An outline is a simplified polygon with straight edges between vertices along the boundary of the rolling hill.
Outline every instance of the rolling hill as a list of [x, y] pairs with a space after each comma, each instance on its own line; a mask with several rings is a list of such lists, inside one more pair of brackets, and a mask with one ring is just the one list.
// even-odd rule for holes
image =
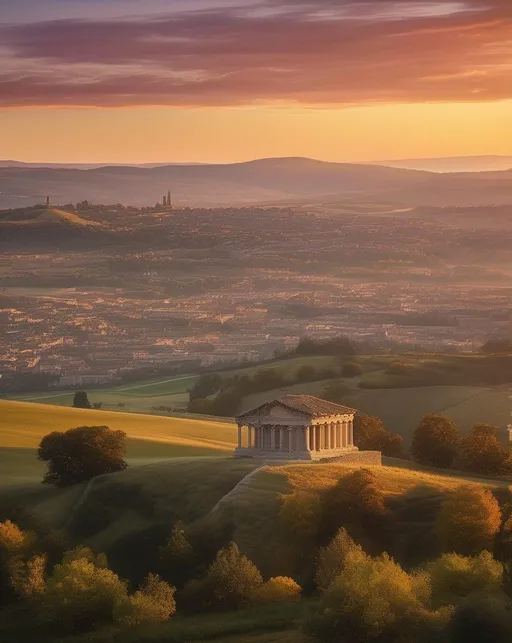
[[512, 203], [512, 189], [506, 172], [454, 174], [443, 175], [430, 172], [373, 165], [338, 163], [331, 163], [302, 158], [280, 158], [221, 165], [173, 165], [153, 167], [113, 166], [86, 169], [31, 167], [0, 167], [0, 208], [25, 206], [40, 201], [47, 194], [51, 194], [54, 201], [64, 203], [86, 199], [100, 203], [114, 203], [119, 202], [143, 205], [155, 203], [163, 192], [171, 188], [175, 203], [183, 205], [210, 206], [215, 205], [242, 205], [258, 203], [279, 203], [315, 200], [359, 200], [416, 205], [487, 205]]
[[127, 432], [127, 457], [129, 462], [138, 464], [178, 457], [205, 456], [219, 456], [230, 454], [235, 447], [236, 433], [234, 425], [227, 422], [208, 420], [180, 418], [167, 418], [137, 414], [119, 413], [97, 410], [87, 410], [0, 400], [0, 414], [2, 418], [0, 429], [0, 485], [39, 480], [45, 467], [36, 459], [36, 449], [42, 437], [49, 432], [87, 425], [105, 425]]

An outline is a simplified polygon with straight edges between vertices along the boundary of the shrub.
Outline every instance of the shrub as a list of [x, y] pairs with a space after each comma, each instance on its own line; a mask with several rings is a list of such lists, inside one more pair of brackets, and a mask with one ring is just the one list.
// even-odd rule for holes
[[356, 362], [346, 362], [342, 364], [342, 368], [341, 372], [343, 377], [348, 378], [352, 378], [357, 377], [362, 375], [364, 371], [361, 365]]
[[448, 627], [449, 638], [451, 643], [468, 643], [472, 641], [480, 643], [509, 643], [512, 639], [512, 602], [509, 597], [501, 593], [494, 594], [486, 593], [474, 593], [466, 598], [455, 610]]
[[465, 557], [454, 553], [446, 554], [426, 567], [431, 581], [433, 603], [438, 606], [449, 605], [456, 605], [472, 593], [479, 590], [492, 593], [500, 590], [503, 580], [503, 567], [501, 563], [495, 560], [490, 552], [485, 551], [474, 557]]
[[78, 551], [69, 552], [60, 564], [56, 565], [38, 604], [40, 619], [62, 630], [69, 632], [90, 631], [113, 620], [113, 611], [117, 604], [127, 599], [127, 586], [114, 572], [93, 562], [94, 556], [84, 549], [85, 553], [83, 558]]
[[302, 589], [292, 578], [279, 576], [271, 578], [258, 588], [255, 591], [252, 595], [251, 600], [256, 603], [262, 604], [269, 603], [279, 603], [299, 600]]
[[442, 415], [431, 414], [424, 417], [415, 431], [413, 435], [411, 451], [414, 459], [419, 463], [425, 465], [443, 468], [450, 468], [453, 464], [460, 438], [459, 432], [454, 422], [449, 418]]
[[328, 545], [320, 549], [317, 560], [317, 570], [315, 576], [315, 583], [320, 591], [325, 592], [334, 580], [342, 571], [349, 555], [354, 558], [358, 556], [363, 560], [366, 555], [360, 545], [356, 544], [345, 529], [342, 527]]
[[462, 469], [469, 472], [487, 475], [506, 475], [512, 472], [512, 453], [509, 448], [505, 448], [500, 442], [498, 438], [499, 428], [483, 424], [475, 424], [470, 434], [461, 440], [458, 462], [458, 466]]
[[299, 383], [312, 382], [318, 379], [318, 375], [317, 371], [314, 366], [306, 364], [299, 367], [295, 375], [295, 380]]
[[0, 524], [0, 603], [4, 604], [10, 602], [23, 595], [23, 577], [24, 571], [34, 540], [34, 535], [30, 533], [24, 532], [15, 524], [8, 519]]
[[455, 490], [444, 502], [438, 516], [435, 529], [444, 551], [453, 551], [465, 555], [476, 554], [483, 550], [493, 550], [494, 541], [501, 525], [501, 512], [498, 502], [490, 491], [478, 486], [463, 485]]
[[154, 574], [149, 574], [141, 588], [134, 593], [117, 604], [114, 611], [114, 619], [123, 626], [132, 627], [144, 624], [156, 624], [168, 621], [176, 612], [176, 604], [174, 596], [176, 590], [167, 583], [161, 580], [159, 576]]
[[125, 451], [125, 433], [119, 430], [115, 431], [106, 426], [83, 426], [63, 432], [54, 432], [47, 435], [41, 441], [38, 451], [38, 459], [48, 463], [48, 470], [42, 482], [63, 487], [89, 480], [99, 475], [123, 470], [128, 466], [123, 458]]

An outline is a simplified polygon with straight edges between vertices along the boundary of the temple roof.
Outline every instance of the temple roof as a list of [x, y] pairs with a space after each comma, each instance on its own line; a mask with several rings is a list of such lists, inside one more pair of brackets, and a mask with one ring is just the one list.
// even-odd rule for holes
[[295, 411], [313, 417], [324, 417], [338, 415], [356, 414], [358, 410], [309, 395], [287, 395], [281, 398], [270, 401], [256, 408], [242, 414], [236, 419], [241, 419], [265, 408], [278, 404], [292, 411]]

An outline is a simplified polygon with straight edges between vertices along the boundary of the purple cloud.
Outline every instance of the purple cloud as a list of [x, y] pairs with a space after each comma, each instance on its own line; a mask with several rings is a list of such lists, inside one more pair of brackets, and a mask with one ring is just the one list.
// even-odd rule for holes
[[269, 0], [244, 6], [190, 11], [134, 19], [60, 20], [0, 27], [0, 41], [3, 51], [0, 78], [0, 106], [37, 105], [84, 105], [107, 106], [132, 105], [239, 105], [279, 101], [313, 104], [364, 104], [374, 102], [461, 101], [488, 101], [512, 98], [512, 4], [509, 0], [423, 1], [412, 4], [409, 0]]

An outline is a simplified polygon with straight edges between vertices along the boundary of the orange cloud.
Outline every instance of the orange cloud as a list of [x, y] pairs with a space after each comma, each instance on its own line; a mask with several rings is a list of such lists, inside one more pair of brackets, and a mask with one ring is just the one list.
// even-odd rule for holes
[[318, 105], [351, 105], [377, 103], [416, 102], [494, 101], [512, 98], [512, 2], [508, 0], [470, 0], [463, 2], [392, 0], [271, 0], [237, 8], [180, 12], [171, 15], [124, 20], [63, 20], [1, 27], [0, 106], [78, 105], [83, 106], [165, 105], [174, 106], [242, 105], [279, 102]]

